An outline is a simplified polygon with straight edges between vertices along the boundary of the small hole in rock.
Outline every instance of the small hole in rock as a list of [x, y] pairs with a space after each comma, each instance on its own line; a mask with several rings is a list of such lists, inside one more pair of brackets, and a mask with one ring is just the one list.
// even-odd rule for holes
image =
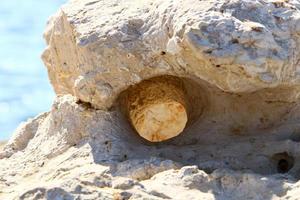
[[278, 161], [277, 170], [279, 173], [285, 173], [289, 171], [289, 162], [287, 160], [283, 159], [282, 159]]
[[272, 157], [276, 164], [277, 172], [280, 173], [285, 173], [289, 172], [289, 170], [293, 168], [294, 164], [294, 158], [287, 153], [288, 152], [284, 152], [282, 153], [278, 153], [274, 155]]
[[204, 53], [209, 54], [211, 54], [213, 51], [209, 49], [210, 50], [205, 50]]
[[239, 43], [240, 42], [236, 39], [232, 39], [232, 43], [235, 44]]
[[93, 108], [91, 103], [89, 102], [85, 102], [79, 99], [75, 102], [80, 105], [84, 108], [86, 109], [90, 109]]
[[162, 50], [161, 55], [165, 55], [166, 53], [167, 52], [163, 51]]

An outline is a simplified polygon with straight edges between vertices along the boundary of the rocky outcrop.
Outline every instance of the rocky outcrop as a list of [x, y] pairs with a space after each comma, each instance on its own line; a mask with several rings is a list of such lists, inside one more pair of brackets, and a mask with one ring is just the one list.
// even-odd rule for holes
[[57, 97], [50, 111], [21, 124], [0, 154], [0, 199], [264, 199], [299, 199], [300, 146], [300, 109], [299, 105], [300, 83], [299, 63], [300, 55], [300, 3], [295, 0], [250, 0], [205, 0], [201, 1], [187, 0], [114, 1], [102, 0], [72, 0], [50, 19], [45, 35], [48, 46], [43, 55], [43, 59], [48, 70], [50, 80], [55, 90]]
[[45, 37], [49, 45], [44, 54], [43, 58], [48, 69], [51, 82], [56, 92], [60, 94], [71, 94], [86, 102], [91, 103], [95, 108], [107, 109], [111, 107], [119, 94], [131, 85], [138, 83], [142, 80], [165, 74], [202, 80], [226, 92], [234, 93], [253, 92], [262, 89], [282, 86], [291, 87], [299, 84], [299, 70], [297, 66], [299, 55], [299, 36], [300, 28], [298, 4], [291, 1], [217, 1], [207, 0], [200, 2], [190, 1], [130, 1], [126, 2], [112, 1], [72, 1], [67, 5], [50, 21]]

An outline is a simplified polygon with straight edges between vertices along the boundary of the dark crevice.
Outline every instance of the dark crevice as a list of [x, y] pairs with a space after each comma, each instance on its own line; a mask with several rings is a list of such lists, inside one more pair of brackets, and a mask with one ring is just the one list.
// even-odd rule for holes
[[293, 168], [294, 164], [294, 158], [286, 152], [282, 152], [284, 153], [278, 153], [273, 155], [272, 158], [276, 165], [277, 173], [287, 173]]

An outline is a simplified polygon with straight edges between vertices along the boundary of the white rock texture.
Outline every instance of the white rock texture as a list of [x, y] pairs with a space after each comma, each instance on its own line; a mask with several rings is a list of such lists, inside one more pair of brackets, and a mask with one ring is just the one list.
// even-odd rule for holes
[[[48, 70], [50, 80], [57, 94], [51, 110], [21, 124], [0, 154], [0, 199], [179, 199], [255, 200], [283, 199], [300, 200], [300, 62], [300, 0], [121, 0], [70, 0], [49, 22], [45, 35], [48, 46], [43, 55], [43, 59]], [[187, 126], [181, 135], [161, 143], [152, 143], [145, 140], [136, 133], [124, 112], [124, 98], [128, 93], [128, 88], [152, 77], [163, 78], [176, 75], [183, 83], [189, 116]]]
[[51, 82], [57, 94], [71, 94], [86, 102], [90, 102], [94, 107], [103, 109], [111, 107], [120, 92], [144, 79], [165, 74], [200, 79], [226, 92], [251, 92], [267, 88], [272, 88], [281, 86], [290, 87], [298, 85], [300, 81], [299, 54], [300, 15], [298, 1], [287, 3], [280, 0], [276, 2], [257, 0], [253, 1], [239, 0], [222, 1], [207, 0], [199, 1], [189, 0], [163, 1], [155, 0], [143, 1], [139, 0], [125, 1], [114, 0], [110, 1], [97, 1], [82, 0], [70, 2], [54, 17], [50, 20], [45, 37], [49, 46], [45, 52], [43, 58], [48, 69]]

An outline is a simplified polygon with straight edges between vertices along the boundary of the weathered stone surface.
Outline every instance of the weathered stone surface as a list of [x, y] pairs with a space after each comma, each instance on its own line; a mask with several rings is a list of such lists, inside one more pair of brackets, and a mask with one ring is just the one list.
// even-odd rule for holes
[[[185, 0], [114, 1], [102, 0], [73, 0], [64, 6], [49, 22], [45, 35], [48, 45], [42, 57], [48, 69], [51, 82], [58, 96], [49, 112], [40, 115], [20, 125], [11, 139], [0, 153], [0, 199], [228, 199], [232, 200], [249, 199], [299, 199], [300, 145], [299, 65], [300, 15], [300, 1], [238, 0], [203, 1]], [[131, 125], [125, 105], [126, 98], [139, 83], [150, 78], [161, 80], [171, 76], [179, 78], [185, 98], [178, 101], [183, 103], [189, 118], [185, 130], [178, 136], [162, 143], [151, 143], [139, 136]]]
[[64, 6], [50, 22], [45, 36], [48, 46], [43, 58], [48, 69], [51, 81], [57, 94], [71, 94], [86, 102], [90, 103], [97, 108], [109, 108], [121, 92], [129, 86], [137, 83], [144, 79], [165, 74], [204, 80], [210, 84], [227, 92], [251, 92], [267, 88], [272, 88], [280, 86], [292, 87], [299, 84], [300, 76], [298, 63], [299, 57], [299, 38], [300, 26], [299, 1], [276, 1], [259, 0], [255, 1], [245, 0], [218, 1], [210, 0], [200, 1], [188, 0], [164, 1], [158, 0], [142, 1], [138, 0], [128, 1], [106, 1], [74, 0]]
[[[227, 199], [275, 199], [280, 197], [284, 199], [292, 198], [297, 199], [299, 171], [299, 142], [295, 139], [298, 133], [295, 124], [283, 125], [273, 129], [267, 130], [263, 133], [246, 135], [232, 135], [207, 129], [208, 133], [204, 133], [203, 127], [196, 123], [196, 128], [191, 133], [187, 132], [167, 143], [151, 145], [142, 140], [131, 128], [129, 124], [118, 110], [108, 111], [95, 110], [82, 103], [78, 104], [73, 96], [68, 95], [58, 98], [55, 102], [51, 111], [31, 120], [40, 123], [37, 129], [28, 129], [23, 125], [15, 132], [15, 136], [30, 135], [34, 136], [29, 141], [20, 143], [18, 139], [12, 139], [6, 146], [4, 152], [9, 151], [10, 155], [0, 160], [1, 171], [0, 176], [1, 199], [54, 199], [112, 199], [116, 198], [147, 199]], [[279, 159], [289, 160], [288, 155], [295, 160], [288, 174], [278, 174], [278, 165]], [[288, 153], [278, 155], [283, 152]]]

